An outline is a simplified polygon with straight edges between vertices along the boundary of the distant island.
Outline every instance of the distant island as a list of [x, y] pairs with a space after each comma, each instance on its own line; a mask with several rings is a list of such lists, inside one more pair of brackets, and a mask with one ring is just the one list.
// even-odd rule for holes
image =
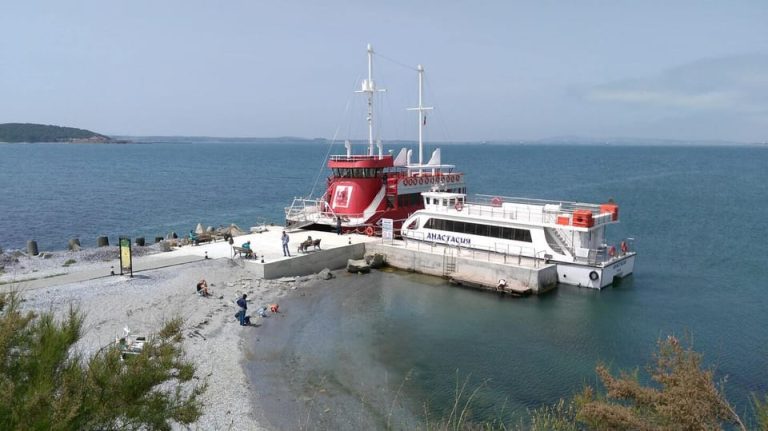
[[0, 142], [13, 143], [59, 142], [80, 143], [124, 143], [129, 142], [124, 140], [116, 140], [104, 135], [93, 132], [88, 130], [68, 127], [27, 123], [5, 123], [0, 125]]

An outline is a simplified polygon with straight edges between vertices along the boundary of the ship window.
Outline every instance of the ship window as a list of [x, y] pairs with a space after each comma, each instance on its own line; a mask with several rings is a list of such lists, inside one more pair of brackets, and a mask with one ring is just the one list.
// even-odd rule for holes
[[420, 193], [412, 193], [399, 195], [397, 196], [398, 207], [407, 206], [413, 206], [417, 205], [422, 202], [422, 198]]
[[498, 226], [489, 226], [489, 229], [488, 236], [496, 238], [500, 238], [501, 236], [501, 228]]
[[531, 234], [529, 230], [481, 224], [434, 218], [430, 218], [425, 222], [424, 227], [432, 229], [481, 236], [526, 242], [532, 242]]
[[453, 229], [453, 221], [447, 220], [439, 220], [440, 224], [439, 223], [440, 229], [447, 231], [452, 231]]
[[435, 229], [441, 230], [445, 230], [446, 224], [445, 220], [439, 219], [435, 219]]
[[515, 237], [514, 239], [518, 241], [528, 242], [532, 242], [532, 240], [531, 235], [529, 230], [518, 229], [514, 229], [515, 233]]

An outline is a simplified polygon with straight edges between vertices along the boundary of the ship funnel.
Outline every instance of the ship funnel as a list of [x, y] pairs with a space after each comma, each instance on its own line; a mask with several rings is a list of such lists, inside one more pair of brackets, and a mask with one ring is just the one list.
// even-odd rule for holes
[[407, 162], [407, 154], [408, 150], [406, 148], [402, 148], [395, 159], [393, 163], [394, 166], [406, 166]]
[[441, 153], [439, 148], [433, 151], [431, 158], [427, 164], [433, 166], [437, 166], [441, 165]]
[[346, 149], [346, 153], [347, 157], [351, 157], [351, 142], [348, 140], [346, 140], [344, 144], [344, 145]]

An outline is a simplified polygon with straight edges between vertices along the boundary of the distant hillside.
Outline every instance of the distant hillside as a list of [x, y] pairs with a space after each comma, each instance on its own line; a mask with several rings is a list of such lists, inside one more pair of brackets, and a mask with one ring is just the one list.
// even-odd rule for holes
[[114, 142], [110, 137], [87, 130], [74, 128], [49, 125], [22, 123], [6, 123], [0, 125], [0, 142], [16, 143], [21, 142], [33, 143], [34, 142], [73, 142], [96, 143], [107, 143]]

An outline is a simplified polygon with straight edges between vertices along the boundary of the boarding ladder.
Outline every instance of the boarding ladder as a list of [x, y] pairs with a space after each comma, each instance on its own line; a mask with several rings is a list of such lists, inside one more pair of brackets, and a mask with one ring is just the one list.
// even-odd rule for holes
[[456, 272], [456, 257], [453, 249], [449, 247], [445, 247], [443, 257], [443, 276], [447, 277], [451, 275], [452, 273]]
[[573, 255], [573, 251], [570, 245], [568, 240], [562, 235], [558, 229], [550, 228], [545, 228], [544, 231], [546, 240], [551, 249], [555, 252], [562, 255]]
[[573, 246], [570, 239], [566, 236], [568, 235], [563, 235], [563, 231], [559, 229], [553, 229], [553, 231], [556, 236], [565, 247], [565, 249], [573, 255], [574, 253]]

